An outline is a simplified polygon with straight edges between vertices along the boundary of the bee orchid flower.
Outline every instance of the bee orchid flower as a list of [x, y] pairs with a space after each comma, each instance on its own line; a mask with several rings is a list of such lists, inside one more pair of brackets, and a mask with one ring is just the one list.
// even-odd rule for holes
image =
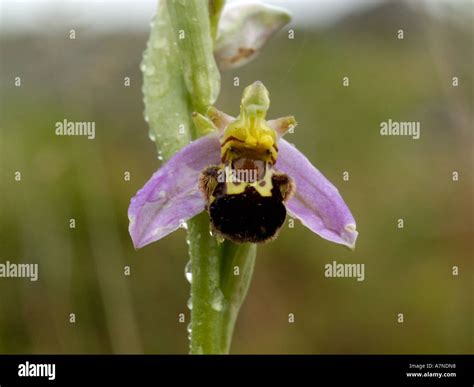
[[[303, 225], [326, 240], [354, 248], [357, 238], [356, 223], [348, 207], [335, 187], [311, 163], [305, 155], [281, 137], [297, 124], [292, 116], [267, 121], [265, 117], [269, 106], [269, 94], [263, 83], [257, 81], [244, 90], [239, 115], [236, 119], [211, 107], [205, 116], [198, 114], [193, 116], [196, 127], [210, 133], [192, 142], [180, 150], [159, 169], [131, 201], [128, 212], [130, 224], [129, 229], [135, 248], [140, 248], [166, 236], [184, 225], [186, 221], [207, 209], [210, 215], [211, 229], [217, 236], [237, 242], [264, 242], [275, 237], [284, 221], [287, 212], [292, 217], [299, 219]], [[241, 172], [256, 172], [250, 178]]]

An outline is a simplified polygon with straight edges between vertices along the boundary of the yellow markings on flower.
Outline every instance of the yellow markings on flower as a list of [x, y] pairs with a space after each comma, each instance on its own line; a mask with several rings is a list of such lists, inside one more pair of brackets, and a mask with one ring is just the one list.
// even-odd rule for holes
[[267, 168], [265, 172], [264, 179], [251, 183], [250, 185], [256, 189], [256, 190], [261, 196], [268, 197], [272, 196], [272, 192], [273, 186], [272, 181], [273, 171], [271, 168]]
[[241, 126], [239, 120], [227, 126], [221, 141], [221, 158], [223, 163], [244, 157], [260, 160], [274, 164], [277, 158], [277, 149], [276, 145], [277, 137], [274, 130], [267, 126], [265, 122], [258, 122], [258, 126]]
[[[246, 182], [234, 181], [226, 181], [226, 194], [231, 195], [240, 194], [244, 192], [247, 187], [253, 187], [261, 196], [266, 197], [271, 197], [272, 195], [271, 191], [273, 187], [272, 182], [272, 178], [273, 172], [271, 168], [266, 168], [265, 173], [263, 179]], [[225, 172], [226, 176], [230, 176], [232, 172], [230, 167], [225, 167]]]
[[240, 194], [244, 192], [248, 184], [249, 183], [243, 183], [245, 184], [233, 182], [227, 182], [226, 185], [226, 194], [229, 195], [233, 195]]
[[240, 108], [240, 114], [238, 118], [227, 126], [223, 134], [221, 141], [221, 158], [223, 163], [244, 157], [260, 160], [273, 164], [277, 161], [278, 151], [276, 143], [278, 137], [276, 131], [268, 125], [265, 119], [266, 113], [269, 107], [269, 97], [268, 92], [261, 82], [255, 82], [244, 90]]

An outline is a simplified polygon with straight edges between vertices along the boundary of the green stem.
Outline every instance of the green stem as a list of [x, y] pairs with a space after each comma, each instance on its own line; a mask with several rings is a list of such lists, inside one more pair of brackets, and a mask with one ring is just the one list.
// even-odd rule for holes
[[237, 245], [227, 241], [217, 245], [216, 239], [209, 234], [209, 222], [207, 214], [200, 214], [189, 222], [188, 237], [190, 244], [189, 253], [191, 258], [192, 268], [191, 294], [192, 300], [192, 313], [190, 354], [221, 354], [229, 352], [233, 332], [238, 313], [247, 293], [252, 277], [256, 254], [256, 244], [243, 244]]
[[222, 343], [221, 345], [225, 353], [229, 352], [231, 341], [236, 320], [241, 306], [245, 298], [250, 285], [255, 264], [256, 252], [256, 245], [247, 243], [245, 244], [237, 245], [231, 242], [225, 242], [221, 247], [221, 289], [223, 293], [225, 301], [224, 307], [222, 313], [222, 319], [221, 323], [222, 327], [221, 337]]
[[213, 308], [213, 300], [220, 296], [220, 282], [219, 263], [220, 265], [219, 249], [215, 239], [209, 235], [209, 222], [207, 214], [202, 213], [188, 222], [188, 226], [189, 254], [191, 259], [192, 269], [191, 294], [192, 301], [191, 320], [191, 331], [190, 354], [207, 354], [224, 353], [220, 340], [222, 328], [221, 321], [221, 314], [218, 308]]

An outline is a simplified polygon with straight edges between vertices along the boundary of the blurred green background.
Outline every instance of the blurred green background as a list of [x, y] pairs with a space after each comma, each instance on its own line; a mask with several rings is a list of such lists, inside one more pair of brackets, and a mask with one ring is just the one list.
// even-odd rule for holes
[[[354, 252], [319, 238], [296, 221], [294, 228], [285, 227], [276, 241], [259, 247], [254, 278], [235, 330], [232, 353], [473, 353], [473, 72], [472, 2], [434, 16], [424, 8], [393, 1], [350, 13], [336, 22], [313, 29], [296, 24], [283, 29], [256, 60], [245, 67], [224, 73], [218, 108], [237, 115], [241, 89], [259, 78], [271, 92], [270, 118], [294, 114], [300, 125], [288, 138], [338, 187], [356, 219], [360, 238]], [[77, 26], [75, 40], [69, 40], [69, 29], [51, 19], [50, 32], [40, 34], [20, 31], [2, 33], [0, 40], [1, 68], [1, 169], [0, 262], [39, 263], [39, 281], [0, 278], [0, 353], [187, 353], [188, 345], [186, 323], [178, 323], [178, 315], [185, 312], [190, 288], [183, 275], [188, 258], [184, 229], [136, 252], [128, 234], [127, 208], [130, 199], [160, 165], [144, 119], [139, 66], [147, 38], [147, 31], [93, 32]], [[379, 136], [379, 125], [390, 118], [397, 121], [421, 121], [421, 139]], [[324, 278], [324, 265], [335, 260], [341, 263], [365, 263], [365, 280]], [[95, 121], [96, 139], [55, 136], [56, 121]], [[295, 29], [295, 40], [287, 39], [288, 28]], [[404, 313], [405, 323], [397, 323], [397, 313]], [[76, 229], [69, 229], [69, 218], [76, 219]], [[76, 313], [76, 324], [69, 323], [69, 313]], [[404, 40], [396, 39], [399, 28], [404, 29]], [[15, 76], [21, 76], [21, 87], [14, 87]], [[341, 84], [345, 75], [351, 80], [348, 88]], [[404, 229], [397, 228], [397, 219], [404, 218]], [[459, 266], [459, 276], [452, 276], [452, 266]], [[452, 87], [453, 76], [459, 77], [459, 87]], [[452, 171], [459, 172], [459, 181], [452, 181]], [[131, 276], [124, 276], [124, 266], [131, 267]], [[295, 323], [288, 323], [288, 313], [295, 314]], [[20, 182], [14, 180], [16, 170], [23, 174]], [[124, 87], [124, 77], [130, 77], [131, 87]], [[343, 181], [343, 171], [349, 171], [350, 181]], [[124, 172], [130, 171], [131, 181], [124, 181]], [[234, 77], [240, 77], [240, 86], [234, 87]]]

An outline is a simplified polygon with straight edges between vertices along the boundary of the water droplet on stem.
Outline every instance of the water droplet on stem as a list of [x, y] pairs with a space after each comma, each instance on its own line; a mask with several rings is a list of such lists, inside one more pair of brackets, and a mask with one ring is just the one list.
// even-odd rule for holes
[[220, 289], [216, 289], [214, 293], [211, 301], [211, 305], [212, 309], [218, 312], [222, 311], [223, 307], [224, 297]]
[[192, 283], [192, 264], [191, 260], [189, 260], [185, 267], [185, 277], [190, 284]]

